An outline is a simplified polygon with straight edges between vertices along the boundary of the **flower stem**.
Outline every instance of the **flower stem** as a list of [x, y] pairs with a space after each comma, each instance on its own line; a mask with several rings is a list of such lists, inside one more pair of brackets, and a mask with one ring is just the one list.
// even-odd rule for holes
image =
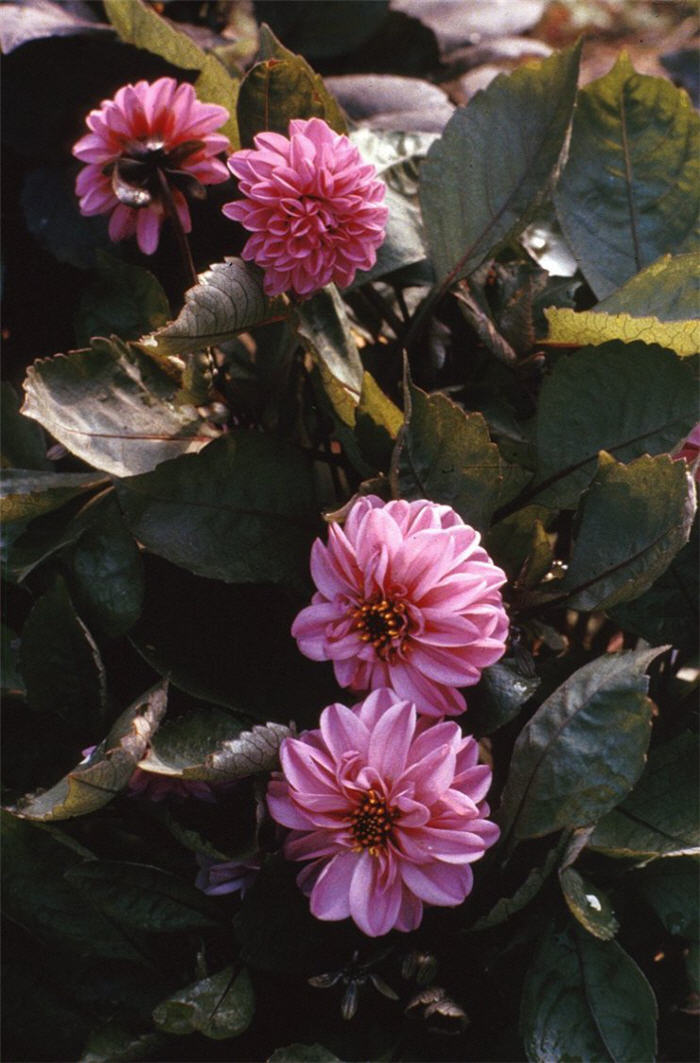
[[174, 202], [169, 184], [165, 175], [159, 168], [158, 175], [161, 199], [165, 208], [166, 214], [172, 224], [181, 256], [184, 264], [188, 287], [196, 285], [198, 280], [191, 253], [188, 240]]

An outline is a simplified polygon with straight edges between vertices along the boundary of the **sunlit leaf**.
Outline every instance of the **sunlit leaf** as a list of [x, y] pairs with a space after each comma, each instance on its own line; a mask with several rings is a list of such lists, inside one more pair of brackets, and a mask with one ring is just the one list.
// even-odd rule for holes
[[60, 473], [48, 471], [37, 471], [21, 469], [4, 469], [0, 474], [0, 511], [3, 521], [30, 520], [60, 507], [66, 502], [79, 495], [93, 490], [109, 482], [107, 478], [96, 473]]
[[696, 320], [682, 320], [663, 322], [652, 316], [637, 316], [628, 312], [610, 313], [598, 309], [578, 312], [565, 308], [549, 308], [544, 310], [549, 326], [548, 336], [542, 341], [548, 345], [571, 347], [602, 344], [611, 340], [619, 340], [628, 344], [638, 341], [667, 348], [682, 356], [694, 355], [700, 351], [700, 322]]
[[95, 750], [87, 762], [82, 762], [49, 790], [25, 797], [18, 803], [17, 811], [23, 818], [47, 821], [65, 819], [87, 814], [103, 807], [125, 788], [137, 764], [143, 757], [149, 742], [166, 711], [167, 699], [165, 686], [159, 685], [140, 698], [119, 717], [106, 737]]
[[193, 407], [176, 403], [179, 384], [159, 369], [144, 353], [115, 340], [95, 339], [90, 349], [38, 360], [29, 368], [24, 387], [26, 395], [22, 413], [36, 420], [71, 452], [93, 466], [115, 476], [126, 476], [149, 471], [161, 462], [187, 452], [198, 450], [215, 435]]
[[663, 649], [611, 653], [582, 666], [546, 700], [522, 730], [516, 742], [499, 815], [504, 829], [512, 830], [517, 838], [537, 837], [564, 827], [575, 827], [595, 823], [627, 795], [643, 771], [651, 730], [652, 703], [647, 696], [648, 680], [644, 672]]
[[191, 353], [231, 340], [240, 332], [268, 322], [283, 319], [287, 314], [281, 299], [270, 300], [263, 293], [261, 273], [238, 258], [226, 258], [223, 263], [215, 263], [198, 277], [198, 284], [186, 292], [185, 305], [175, 320], [156, 332], [141, 339], [140, 344], [148, 353], [163, 357]]
[[579, 45], [556, 54], [539, 65], [520, 66], [510, 77], [500, 76], [470, 101], [468, 107], [458, 109], [448, 123], [442, 136], [431, 148], [421, 171], [421, 202], [432, 258], [440, 283], [454, 282], [474, 271], [496, 248], [523, 230], [548, 185], [562, 153], [574, 105], [580, 49]]
[[592, 309], [610, 314], [630, 313], [633, 317], [652, 315], [661, 322], [684, 322], [696, 316], [700, 291], [700, 252], [690, 252], [685, 254], [665, 255], [632, 277]]
[[254, 1012], [254, 997], [252, 984], [246, 970], [242, 969], [237, 974], [234, 967], [229, 966], [216, 974], [188, 986], [157, 1006], [153, 1013], [153, 1019], [158, 1027], [168, 1033], [183, 1036], [197, 1031], [210, 1038], [218, 1040], [232, 1038], [244, 1032], [251, 1023]]
[[622, 53], [609, 73], [581, 89], [574, 118], [568, 161], [554, 195], [557, 213], [565, 235], [586, 278], [598, 298], [602, 299], [663, 254], [698, 250], [698, 181], [700, 177], [700, 121], [686, 93], [678, 89], [665, 78], [654, 78], [636, 73], [626, 53]]
[[526, 977], [520, 1015], [520, 1026], [527, 1058], [534, 1063], [548, 1063], [555, 1059], [605, 1060], [625, 1063], [650, 1063], [655, 1059], [657, 1006], [652, 990], [636, 964], [615, 941], [601, 941], [575, 926], [559, 932], [550, 929], [541, 944]]

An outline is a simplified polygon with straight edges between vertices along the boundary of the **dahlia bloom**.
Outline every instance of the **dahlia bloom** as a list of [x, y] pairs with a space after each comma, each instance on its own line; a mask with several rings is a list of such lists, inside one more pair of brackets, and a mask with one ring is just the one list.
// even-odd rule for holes
[[229, 177], [225, 164], [216, 155], [231, 149], [227, 137], [215, 132], [230, 117], [224, 107], [199, 102], [191, 85], [165, 76], [150, 84], [145, 81], [124, 85], [112, 99], [104, 101], [85, 118], [90, 132], [77, 141], [72, 150], [74, 155], [85, 163], [76, 180], [76, 193], [80, 198], [80, 210], [85, 215], [110, 213], [109, 236], [115, 242], [135, 234], [141, 251], [150, 255], [156, 249], [162, 224], [167, 212], [163, 192], [165, 184], [184, 232], [191, 231], [191, 220], [185, 195], [203, 198], [205, 185], [223, 182]]
[[386, 504], [374, 495], [356, 500], [342, 529], [337, 523], [330, 526], [327, 546], [317, 539], [311, 551], [311, 574], [317, 589], [310, 605], [300, 612], [291, 629], [302, 653], [315, 660], [332, 660], [338, 684], [359, 692], [390, 686], [398, 696], [413, 701], [421, 713], [435, 717], [460, 714], [467, 706], [456, 687], [476, 684], [483, 669], [502, 657], [509, 625], [499, 589], [507, 578], [480, 545], [480, 534], [464, 522], [451, 507], [426, 501], [391, 501]]
[[347, 138], [334, 132], [322, 119], [290, 120], [289, 138], [273, 132], [261, 133], [254, 137], [255, 148], [238, 151], [228, 159], [229, 168], [238, 179], [244, 199], [223, 205], [222, 211], [229, 218], [239, 222], [253, 234], [242, 249], [243, 259], [256, 262], [265, 272], [264, 289], [270, 296], [289, 290], [306, 297], [332, 281], [342, 287], [352, 283], [356, 270], [367, 270], [375, 264], [377, 247], [383, 243], [388, 212], [383, 203], [385, 188], [372, 165], [363, 163], [358, 150]]
[[311, 913], [321, 920], [339, 920], [350, 916], [364, 933], [375, 938], [393, 929], [410, 932], [420, 924], [424, 905], [458, 906], [472, 890], [473, 878], [471, 867], [499, 837], [498, 827], [487, 819], [490, 810], [484, 799], [491, 782], [491, 769], [478, 763], [478, 745], [472, 737], [463, 737], [456, 723], [449, 721], [433, 723], [417, 717], [415, 706], [385, 689], [375, 691], [353, 709], [335, 703], [321, 712], [320, 728], [283, 741], [280, 751], [282, 774], [276, 773], [269, 783], [267, 801], [272, 818], [291, 829], [283, 849], [288, 860], [313, 861], [299, 872], [297, 883], [310, 898]]

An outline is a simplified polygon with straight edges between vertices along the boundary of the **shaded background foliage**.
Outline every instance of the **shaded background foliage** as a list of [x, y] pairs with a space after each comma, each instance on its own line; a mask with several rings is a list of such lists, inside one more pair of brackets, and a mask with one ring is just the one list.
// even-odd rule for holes
[[[692, 4], [378, 1], [142, 4], [112, 3], [6, 3], [0, 13], [3, 59], [5, 357], [2, 408], [5, 537], [4, 768], [6, 1047], [7, 1059], [447, 1059], [653, 1058], [672, 1059], [693, 1059], [697, 991], [696, 526], [685, 466], [668, 458], [695, 424], [698, 248], [693, 228], [697, 167], [697, 64]], [[342, 506], [357, 488], [449, 503], [484, 534], [487, 548], [509, 576], [513, 633], [507, 656], [471, 691], [465, 724], [492, 761], [503, 843], [477, 870], [475, 892], [459, 910], [429, 910], [418, 932], [370, 942], [350, 926], [315, 922], [294, 883], [295, 869], [271, 854], [246, 897], [208, 898], [194, 887], [197, 851], [218, 860], [276, 848], [270, 823], [259, 824], [259, 790], [289, 724], [310, 728], [337, 691], [330, 666], [303, 659], [288, 631], [310, 590], [306, 558], [323, 510]], [[125, 82], [169, 74], [194, 82], [202, 96], [237, 108], [243, 144], [260, 129], [260, 92], [267, 91], [281, 129], [290, 110], [360, 127], [352, 135], [388, 181], [392, 226], [373, 278], [299, 306], [291, 325], [280, 321], [239, 259], [243, 236], [219, 214], [234, 185], [215, 186], [193, 209], [192, 255], [203, 276], [183, 307], [183, 278], [169, 231], [147, 263], [132, 243], [109, 244], [104, 218], [80, 218], [73, 192], [75, 143], [87, 111]], [[122, 792], [149, 748], [154, 763], [183, 778], [230, 780], [216, 801], [151, 802]], [[636, 232], [600, 178], [622, 144], [616, 106], [631, 124], [635, 192], [648, 207]], [[205, 340], [224, 351], [215, 391], [197, 359]], [[584, 85], [573, 119], [571, 152], [552, 196], [551, 182], [570, 125], [577, 80]], [[126, 409], [135, 442], [113, 439]], [[498, 72], [514, 72], [458, 113]], [[259, 513], [241, 516], [251, 490]], [[596, 234], [622, 233], [602, 250]], [[573, 41], [588, 32], [581, 63]]]

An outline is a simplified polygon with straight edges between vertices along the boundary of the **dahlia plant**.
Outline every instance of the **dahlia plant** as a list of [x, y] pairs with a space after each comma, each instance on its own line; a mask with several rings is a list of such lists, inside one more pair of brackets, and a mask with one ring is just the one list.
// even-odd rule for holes
[[[623, 52], [604, 76], [585, 84], [600, 55], [580, 67], [580, 44], [552, 48], [550, 8], [524, 38], [528, 60], [476, 93], [434, 4], [262, 4], [278, 31], [256, 21], [262, 5], [105, 2], [87, 5], [0, 5], [4, 65], [6, 352], [2, 410], [4, 786], [5, 1058], [15, 1060], [430, 1060], [687, 1059], [696, 1058], [697, 687], [697, 202], [700, 120], [675, 82], [639, 74]], [[651, 6], [665, 41], [687, 39], [684, 4]], [[452, 2], [451, 20], [497, 20], [520, 6]], [[656, 63], [682, 81], [684, 58]], [[326, 82], [294, 48], [323, 64]]]

